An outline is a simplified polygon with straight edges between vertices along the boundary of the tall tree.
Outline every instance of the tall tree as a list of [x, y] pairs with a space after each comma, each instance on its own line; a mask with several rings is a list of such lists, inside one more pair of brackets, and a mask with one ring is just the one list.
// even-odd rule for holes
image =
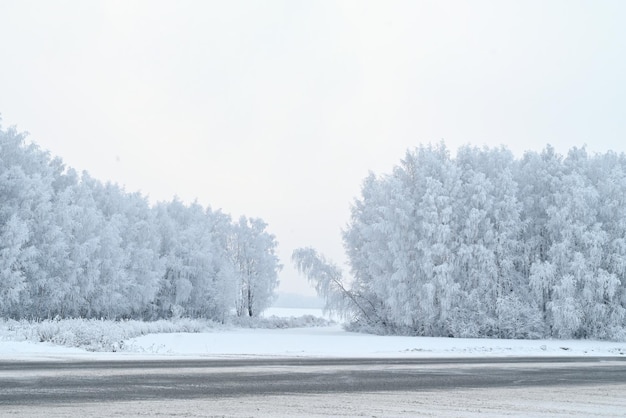
[[282, 268], [275, 253], [277, 245], [275, 237], [266, 231], [267, 224], [260, 219], [249, 219], [242, 216], [237, 224], [233, 227], [230, 251], [235, 272], [238, 278], [238, 289], [235, 302], [236, 311], [238, 316], [257, 316], [272, 303], [278, 283], [278, 273]]

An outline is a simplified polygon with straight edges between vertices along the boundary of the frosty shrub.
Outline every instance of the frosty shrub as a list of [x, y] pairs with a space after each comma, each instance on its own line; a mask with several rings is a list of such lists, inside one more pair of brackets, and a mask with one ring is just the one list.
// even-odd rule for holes
[[97, 320], [92, 319], [53, 319], [55, 320], [32, 321], [5, 321], [0, 324], [0, 335], [4, 340], [43, 342], [48, 342], [62, 346], [82, 348], [91, 351], [103, 351], [108, 352], [124, 350], [124, 341], [142, 335], [158, 333], [193, 332], [201, 332], [221, 325], [210, 321], [193, 319], [183, 319], [168, 321], [163, 320], [151, 322], [129, 320], [125, 321]]
[[232, 324], [239, 327], [250, 328], [277, 329], [296, 328], [319, 327], [327, 326], [333, 324], [333, 321], [311, 315], [302, 315], [304, 316], [292, 317], [285, 317], [271, 316], [266, 318], [264, 317], [237, 317], [232, 319]]
[[226, 324], [200, 319], [183, 318], [171, 320], [146, 321], [128, 320], [119, 321], [88, 319], [59, 319], [36, 321], [30, 321], [0, 320], [0, 340], [21, 341], [46, 342], [64, 346], [81, 348], [89, 351], [106, 352], [124, 351], [126, 340], [147, 334], [170, 333], [197, 333], [232, 326], [247, 328], [262, 328], [269, 329], [328, 326], [332, 321], [310, 315], [286, 318], [273, 316], [268, 318], [239, 316], [230, 316]]

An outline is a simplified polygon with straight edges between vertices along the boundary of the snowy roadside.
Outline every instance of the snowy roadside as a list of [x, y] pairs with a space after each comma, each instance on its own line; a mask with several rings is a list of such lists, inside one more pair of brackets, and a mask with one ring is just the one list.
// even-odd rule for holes
[[[585, 356], [601, 357], [626, 355], [626, 343], [582, 340], [528, 340], [472, 339], [390, 336], [383, 336], [346, 332], [338, 325], [331, 326], [281, 329], [245, 328], [228, 327], [211, 329], [201, 332], [166, 332], [149, 334], [120, 341], [118, 352], [93, 352], [82, 349], [28, 341], [0, 341], [0, 358], [4, 360], [32, 361], [37, 360], [54, 360], [65, 361], [86, 360], [187, 358], [274, 357], [346, 357], [353, 358], [436, 357], [501, 357], [522, 356], [526, 357]], [[272, 310], [269, 314], [287, 316], [316, 314], [315, 310]]]

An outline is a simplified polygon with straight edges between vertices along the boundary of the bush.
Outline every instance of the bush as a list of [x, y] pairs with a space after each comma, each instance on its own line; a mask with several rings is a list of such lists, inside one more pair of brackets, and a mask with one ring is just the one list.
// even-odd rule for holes
[[[149, 334], [168, 333], [197, 333], [224, 326], [218, 323], [207, 320], [184, 318], [169, 320], [161, 320], [150, 322], [131, 320], [116, 321], [112, 320], [80, 319], [58, 319], [38, 321], [30, 321], [0, 320], [0, 340], [46, 342], [69, 347], [81, 348], [89, 351], [106, 352], [124, 351], [124, 341], [132, 338]], [[333, 322], [311, 315], [300, 317], [283, 318], [274, 316], [267, 318], [234, 318], [228, 322], [231, 326], [250, 328], [288, 328], [326, 326]]]
[[23, 321], [6, 320], [0, 323], [0, 338], [5, 340], [47, 342], [63, 346], [83, 348], [89, 351], [98, 351], [113, 352], [123, 349], [124, 341], [128, 339], [152, 333], [199, 332], [215, 327], [215, 323], [208, 321], [183, 318], [179, 320], [147, 322], [131, 320], [127, 321], [121, 321], [86, 319], [59, 319], [39, 321]]

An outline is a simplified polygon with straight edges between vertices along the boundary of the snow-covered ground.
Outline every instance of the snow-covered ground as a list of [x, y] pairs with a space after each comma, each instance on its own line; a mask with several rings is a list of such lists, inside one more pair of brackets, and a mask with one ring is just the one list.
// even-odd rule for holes
[[318, 328], [301, 328], [281, 330], [271, 329], [244, 330], [240, 329], [198, 334], [152, 334], [127, 341], [127, 350], [137, 353], [174, 354], [208, 356], [306, 356], [329, 357], [446, 357], [469, 356], [609, 356], [626, 354], [626, 345], [618, 343], [587, 341], [572, 341], [464, 339], [379, 336], [345, 332], [338, 326]]
[[[523, 340], [465, 339], [389, 336], [382, 336], [345, 332], [339, 324], [323, 327], [276, 329], [221, 328], [199, 333], [173, 333], [151, 334], [129, 339], [123, 342], [121, 351], [113, 353], [91, 352], [81, 349], [57, 346], [47, 343], [38, 343], [23, 341], [0, 341], [0, 358], [19, 360], [52, 359], [66, 360], [79, 359], [145, 358], [170, 357], [238, 357], [271, 356], [352, 357], [356, 358], [377, 357], [455, 357], [500, 356], [615, 356], [626, 355], [626, 343], [618, 342], [567, 340]], [[321, 316], [321, 310], [272, 309], [265, 315], [294, 316], [307, 314]]]

